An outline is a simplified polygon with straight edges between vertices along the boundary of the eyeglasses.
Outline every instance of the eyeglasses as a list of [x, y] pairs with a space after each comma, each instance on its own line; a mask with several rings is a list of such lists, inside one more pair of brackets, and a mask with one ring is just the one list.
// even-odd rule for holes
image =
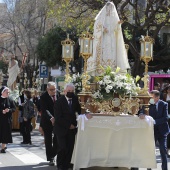
[[48, 89], [51, 91], [56, 91], [56, 89]]

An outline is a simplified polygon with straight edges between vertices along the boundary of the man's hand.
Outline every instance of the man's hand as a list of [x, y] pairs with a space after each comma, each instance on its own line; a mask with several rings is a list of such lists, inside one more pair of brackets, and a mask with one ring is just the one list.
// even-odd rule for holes
[[86, 114], [87, 119], [91, 119], [93, 116], [89, 113]]
[[140, 115], [139, 116], [140, 119], [145, 119], [145, 114], [142, 114]]
[[49, 120], [51, 121], [53, 126], [54, 126], [55, 120], [55, 118], [53, 117]]
[[27, 121], [27, 118], [24, 117], [23, 119], [25, 120], [23, 121]]
[[9, 109], [7, 108], [5, 109], [6, 113], [9, 112]]
[[2, 114], [6, 114], [6, 111], [5, 110], [1, 111], [4, 113]]
[[1, 112], [3, 112], [3, 114], [7, 114], [5, 113], [9, 112], [9, 109], [7, 108]]
[[71, 124], [70, 129], [75, 129], [75, 126]]

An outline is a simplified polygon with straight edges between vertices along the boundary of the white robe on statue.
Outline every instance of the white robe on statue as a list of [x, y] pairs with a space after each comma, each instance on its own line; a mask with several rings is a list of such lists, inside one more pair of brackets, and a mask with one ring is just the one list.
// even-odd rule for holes
[[16, 80], [19, 73], [20, 72], [18, 64], [18, 61], [14, 60], [15, 64], [16, 65], [11, 66], [11, 62], [10, 60], [8, 69], [9, 77], [7, 82], [7, 86], [10, 88], [12, 88], [12, 86]]
[[125, 47], [123, 36], [121, 28], [121, 24], [118, 23], [120, 20], [114, 4], [112, 2], [108, 2], [102, 9], [96, 17], [95, 19], [94, 30], [93, 52], [93, 56], [88, 59], [87, 66], [87, 70], [90, 74], [91, 71], [91, 75], [101, 75], [102, 71], [100, 66], [104, 67], [111, 66], [111, 68], [115, 69], [118, 67], [120, 67], [122, 71], [126, 71], [130, 67], [128, 62], [127, 53]]

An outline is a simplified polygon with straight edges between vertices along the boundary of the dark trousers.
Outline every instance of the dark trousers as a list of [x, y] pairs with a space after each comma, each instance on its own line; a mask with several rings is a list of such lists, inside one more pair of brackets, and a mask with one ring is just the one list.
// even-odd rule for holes
[[162, 163], [162, 170], [168, 170], [167, 161], [167, 136], [166, 135], [164, 136], [160, 134], [155, 134], [155, 144], [158, 140], [159, 143], [159, 146], [160, 152]]
[[54, 135], [52, 130], [50, 129], [43, 129], [44, 132], [45, 142], [46, 153], [47, 161], [51, 161], [56, 156], [57, 152], [57, 142], [56, 135]]
[[31, 134], [30, 130], [31, 124], [31, 119], [27, 119], [27, 121], [23, 121], [22, 126], [23, 130], [22, 128], [23, 142], [28, 143], [32, 142], [31, 141]]
[[65, 136], [57, 136], [58, 148], [59, 146], [57, 157], [57, 166], [63, 170], [67, 170], [69, 168], [72, 156], [75, 140], [75, 133], [76, 135], [75, 129], [73, 130], [69, 130]]
[[[167, 137], [167, 148], [170, 149], [170, 132]], [[170, 126], [170, 119], [169, 117], [168, 122], [169, 128]], [[168, 107], [170, 104], [170, 103], [168, 103]], [[169, 116], [170, 118], [170, 115]]]

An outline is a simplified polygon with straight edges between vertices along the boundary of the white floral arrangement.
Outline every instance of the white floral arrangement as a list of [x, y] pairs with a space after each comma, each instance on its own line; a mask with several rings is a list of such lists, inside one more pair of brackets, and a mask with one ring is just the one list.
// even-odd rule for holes
[[69, 78], [67, 83], [73, 83], [75, 87], [75, 90], [79, 92], [82, 90], [82, 76], [78, 73], [76, 74], [74, 74]]
[[102, 68], [104, 70], [104, 74], [102, 76], [98, 77], [95, 78], [97, 78], [97, 82], [99, 86], [99, 89], [92, 95], [94, 99], [99, 100], [103, 100], [103, 99], [107, 100], [111, 98], [113, 98], [113, 94], [115, 93], [120, 95], [123, 96], [127, 95], [132, 96], [137, 96], [140, 89], [139, 85], [136, 85], [136, 83], [140, 78], [138, 75], [135, 80], [130, 74], [126, 73], [127, 74], [122, 74], [119, 72], [120, 68], [117, 68], [115, 72], [113, 71], [112, 71], [111, 67], [107, 67], [106, 69]]

